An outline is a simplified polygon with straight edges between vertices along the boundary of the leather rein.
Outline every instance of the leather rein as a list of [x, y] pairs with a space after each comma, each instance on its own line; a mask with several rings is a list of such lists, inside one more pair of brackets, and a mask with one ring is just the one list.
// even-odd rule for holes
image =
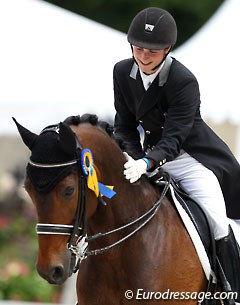
[[[165, 172], [161, 180], [164, 187], [160, 197], [149, 210], [136, 219], [131, 222], [107, 232], [102, 233], [100, 232], [91, 236], [87, 236], [86, 198], [86, 188], [87, 190], [86, 176], [82, 168], [81, 159], [81, 154], [82, 148], [76, 136], [77, 147], [76, 150], [76, 159], [64, 163], [50, 164], [36, 163], [29, 160], [29, 165], [40, 168], [52, 168], [70, 166], [76, 164], [79, 170], [79, 190], [77, 210], [73, 225], [42, 223], [37, 223], [36, 228], [36, 233], [50, 235], [54, 234], [59, 235], [70, 235], [67, 247], [71, 252], [71, 253], [77, 260], [73, 272], [77, 271], [82, 260], [87, 258], [88, 256], [97, 255], [106, 251], [120, 244], [132, 236], [144, 227], [147, 223], [151, 221], [160, 207], [165, 196], [169, 188], [170, 182], [170, 178]], [[139, 226], [119, 240], [114, 243], [102, 248], [92, 250], [88, 250], [88, 242], [119, 232], [136, 224], [139, 224]], [[99, 195], [100, 203], [106, 204], [100, 197]], [[80, 223], [82, 227], [79, 227]]]

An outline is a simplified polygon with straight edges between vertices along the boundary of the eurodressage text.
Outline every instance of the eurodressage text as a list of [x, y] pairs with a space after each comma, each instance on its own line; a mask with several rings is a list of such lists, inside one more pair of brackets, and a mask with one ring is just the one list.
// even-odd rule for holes
[[239, 293], [235, 292], [217, 292], [213, 293], [209, 292], [174, 292], [169, 289], [166, 291], [162, 292], [156, 291], [157, 292], [150, 291], [146, 291], [140, 288], [135, 292], [131, 290], [126, 290], [125, 293], [125, 298], [129, 300], [133, 299], [140, 300], [197, 300], [199, 305], [200, 304], [206, 299], [207, 300], [215, 299], [216, 300], [233, 299], [237, 299]]

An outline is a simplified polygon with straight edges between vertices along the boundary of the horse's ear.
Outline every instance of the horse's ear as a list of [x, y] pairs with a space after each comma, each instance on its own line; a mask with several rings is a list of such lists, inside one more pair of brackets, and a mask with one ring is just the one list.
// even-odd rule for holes
[[39, 136], [34, 133], [33, 133], [18, 123], [16, 119], [14, 118], [12, 118], [16, 125], [20, 135], [23, 141], [27, 147], [31, 150], [32, 150], [33, 145], [35, 141], [38, 137]]
[[76, 141], [75, 134], [72, 130], [67, 124], [60, 122], [59, 127], [60, 145], [62, 150], [68, 154], [72, 154], [75, 153], [76, 149]]

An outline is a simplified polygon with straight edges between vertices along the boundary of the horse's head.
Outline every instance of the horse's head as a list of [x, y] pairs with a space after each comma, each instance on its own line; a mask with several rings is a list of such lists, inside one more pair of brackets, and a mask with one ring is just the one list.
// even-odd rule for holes
[[[15, 120], [18, 129], [23, 141], [31, 151], [31, 156], [26, 171], [25, 187], [32, 200], [36, 207], [38, 219], [37, 229], [39, 245], [39, 250], [37, 262], [37, 269], [40, 275], [51, 283], [57, 284], [61, 284], [72, 274], [75, 264], [75, 257], [74, 248], [78, 241], [79, 235], [84, 235], [86, 230], [85, 223], [96, 211], [101, 194], [98, 194], [99, 190], [96, 190], [96, 177], [101, 177], [101, 172], [96, 164], [93, 166], [91, 152], [93, 150], [104, 155], [105, 143], [102, 148], [98, 145], [103, 132], [88, 124], [82, 124], [83, 127], [75, 126], [69, 127], [67, 123], [62, 123], [46, 127], [38, 136], [22, 126]], [[91, 190], [87, 187], [86, 180], [89, 178], [88, 182], [93, 186]], [[107, 138], [106, 133], [103, 137]]]

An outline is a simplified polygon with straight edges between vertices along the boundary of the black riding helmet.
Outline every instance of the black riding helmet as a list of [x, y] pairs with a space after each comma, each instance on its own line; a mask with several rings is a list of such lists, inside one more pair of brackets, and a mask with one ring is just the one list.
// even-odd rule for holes
[[129, 43], [132, 45], [147, 49], [156, 50], [161, 50], [166, 48], [175, 44], [177, 39], [177, 28], [176, 23], [174, 19], [170, 13], [160, 8], [155, 7], [151, 7], [145, 9], [141, 11], [135, 16], [130, 25], [127, 38]]

